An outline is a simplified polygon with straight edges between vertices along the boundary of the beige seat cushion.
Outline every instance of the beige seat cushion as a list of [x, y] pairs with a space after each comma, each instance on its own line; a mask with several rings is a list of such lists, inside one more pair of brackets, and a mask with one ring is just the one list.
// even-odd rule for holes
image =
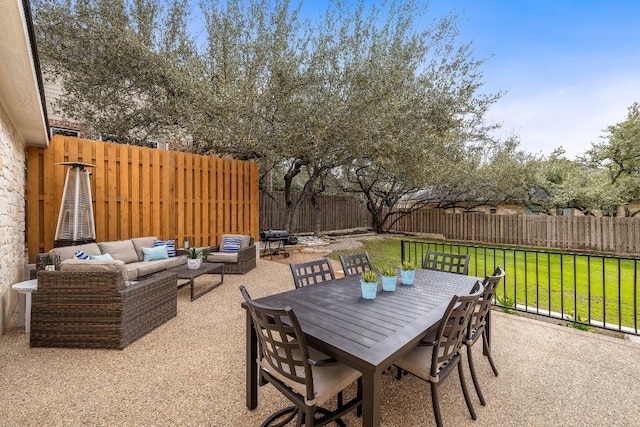
[[401, 358], [395, 362], [396, 366], [409, 372], [423, 379], [428, 381], [430, 377], [432, 358], [434, 346], [430, 345], [420, 345], [415, 347], [409, 352]]
[[211, 262], [226, 263], [238, 263], [238, 252], [231, 253], [214, 252], [207, 256], [207, 261]]
[[[324, 366], [312, 366], [312, 371], [315, 395], [313, 400], [306, 399], [306, 385], [289, 379], [272, 368], [268, 361], [263, 358], [260, 362], [260, 366], [301, 395], [305, 397], [305, 403], [308, 405], [317, 405], [321, 406], [358, 379], [361, 375], [360, 372], [341, 363]], [[321, 360], [330, 358], [312, 347], [308, 347], [309, 357], [315, 360]], [[295, 375], [304, 376], [304, 372], [297, 372]]]
[[135, 269], [137, 278], [162, 271], [167, 268], [167, 262], [166, 258], [161, 260], [147, 261], [143, 261], [131, 263], [127, 265], [127, 268], [130, 272]]
[[144, 257], [142, 250], [143, 247], [148, 248], [154, 248], [154, 241], [158, 239], [154, 236], [147, 236], [149, 237], [144, 237], [132, 238], [131, 240], [133, 244], [136, 251], [138, 257], [137, 261], [143, 261]]
[[117, 260], [103, 260], [105, 261], [91, 260], [68, 259], [60, 263], [60, 271], [81, 272], [121, 271], [123, 280], [127, 283], [129, 280], [128, 272], [123, 261]]
[[[187, 263], [187, 258], [185, 255], [156, 261], [143, 261], [126, 264], [125, 266], [128, 272], [130, 280], [138, 280], [141, 276], [176, 267]], [[163, 268], [158, 268], [160, 264]], [[149, 265], [155, 263], [155, 265]]]
[[131, 239], [128, 240], [126, 240], [107, 242], [102, 242], [98, 243], [99, 248], [103, 254], [108, 253], [116, 260], [120, 260], [126, 263], [138, 262], [138, 255]]
[[94, 255], [94, 256], [102, 254], [99, 247], [97, 243], [88, 243], [86, 244], [54, 248], [49, 251], [49, 255], [53, 255], [58, 256], [61, 262], [73, 258], [76, 251], [82, 251], [88, 255]]
[[187, 259], [186, 255], [183, 255], [175, 257], [171, 257], [166, 260], [166, 268], [168, 269], [180, 266], [186, 264], [188, 259]]

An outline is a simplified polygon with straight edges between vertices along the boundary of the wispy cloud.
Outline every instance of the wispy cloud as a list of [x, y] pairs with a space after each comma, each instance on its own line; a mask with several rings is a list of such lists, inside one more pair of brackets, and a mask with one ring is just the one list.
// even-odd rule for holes
[[604, 78], [578, 82], [571, 85], [562, 85], [544, 84], [521, 91], [517, 89], [508, 93], [491, 108], [488, 118], [503, 125], [501, 132], [503, 136], [514, 133], [520, 136], [521, 147], [529, 152], [548, 154], [556, 148], [561, 146], [566, 150], [568, 157], [572, 158], [585, 152], [593, 142], [599, 142], [607, 127], [623, 120], [630, 105], [638, 100], [640, 93], [640, 81], [636, 76], [611, 75]]

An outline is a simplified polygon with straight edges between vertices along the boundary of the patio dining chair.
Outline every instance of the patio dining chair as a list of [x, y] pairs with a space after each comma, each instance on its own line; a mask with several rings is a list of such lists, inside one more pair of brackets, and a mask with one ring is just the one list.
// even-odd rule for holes
[[361, 274], [362, 272], [372, 270], [371, 261], [368, 252], [363, 253], [348, 255], [341, 255], [340, 260], [343, 270], [345, 276], [348, 276], [357, 274]]
[[483, 293], [478, 302], [471, 318], [464, 343], [467, 348], [468, 362], [473, 382], [480, 401], [482, 405], [487, 405], [480, 388], [474, 366], [472, 351], [472, 346], [482, 338], [483, 342], [483, 351], [489, 362], [495, 376], [499, 375], [492, 357], [491, 353], [488, 322], [491, 308], [491, 304], [495, 295], [497, 287], [501, 279], [505, 276], [505, 272], [501, 267], [497, 267], [492, 275], [486, 276], [482, 283], [483, 287]]
[[322, 259], [308, 262], [290, 264], [291, 269], [294, 281], [295, 287], [298, 288], [335, 279], [335, 274], [331, 262], [327, 257]]
[[462, 296], [455, 296], [451, 299], [435, 335], [431, 341], [422, 343], [415, 347], [394, 363], [398, 368], [430, 383], [433, 410], [437, 426], [442, 427], [442, 422], [439, 404], [438, 388], [453, 370], [457, 366], [461, 386], [470, 415], [474, 421], [477, 417], [468, 393], [462, 367], [460, 363], [460, 352], [469, 322], [478, 300], [483, 292], [480, 282], [476, 283], [470, 295]]
[[423, 262], [423, 269], [426, 269], [449, 272], [466, 275], [468, 274], [469, 254], [454, 254], [436, 251], [432, 250], [428, 250]]
[[[260, 384], [270, 383], [295, 405], [278, 411], [270, 416], [262, 423], [261, 427], [286, 425], [297, 416], [297, 425], [314, 426], [321, 426], [334, 422], [341, 426], [346, 426], [340, 417], [356, 407], [360, 409], [362, 397], [361, 373], [335, 360], [306, 344], [306, 340], [293, 309], [289, 307], [278, 308], [262, 305], [252, 300], [244, 286], [239, 287], [247, 304], [258, 338], [258, 360]], [[343, 397], [343, 391], [357, 381], [357, 394], [345, 403]], [[331, 411], [320, 406], [337, 396], [337, 407]]]

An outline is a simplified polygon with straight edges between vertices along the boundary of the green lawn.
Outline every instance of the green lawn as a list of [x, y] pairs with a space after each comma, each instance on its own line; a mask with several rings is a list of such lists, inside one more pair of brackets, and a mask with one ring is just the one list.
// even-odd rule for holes
[[[634, 316], [638, 326], [640, 323], [640, 260], [626, 259], [555, 252], [551, 253], [530, 249], [457, 246], [441, 242], [431, 242], [439, 245], [438, 250], [450, 251], [470, 254], [469, 274], [482, 277], [494, 270], [496, 266], [502, 266], [507, 274], [497, 294], [520, 304], [563, 313], [580, 318], [634, 327]], [[364, 249], [335, 252], [331, 257], [337, 259], [338, 255], [368, 251], [375, 269], [387, 264], [399, 265], [401, 255], [401, 237], [381, 237], [363, 241]], [[426, 251], [419, 246], [411, 254], [412, 259], [420, 259]]]

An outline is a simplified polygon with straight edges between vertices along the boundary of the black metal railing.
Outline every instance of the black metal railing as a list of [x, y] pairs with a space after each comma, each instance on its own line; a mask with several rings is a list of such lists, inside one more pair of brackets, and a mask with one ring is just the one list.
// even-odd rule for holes
[[496, 295], [495, 305], [506, 310], [515, 310], [569, 321], [580, 325], [639, 335], [640, 287], [639, 267], [640, 259], [636, 258], [591, 254], [556, 252], [505, 247], [497, 247], [408, 240], [401, 240], [401, 259], [414, 261], [420, 266], [428, 249], [451, 253], [470, 255], [469, 275], [483, 277], [493, 272], [498, 265], [505, 269], [506, 275]]

